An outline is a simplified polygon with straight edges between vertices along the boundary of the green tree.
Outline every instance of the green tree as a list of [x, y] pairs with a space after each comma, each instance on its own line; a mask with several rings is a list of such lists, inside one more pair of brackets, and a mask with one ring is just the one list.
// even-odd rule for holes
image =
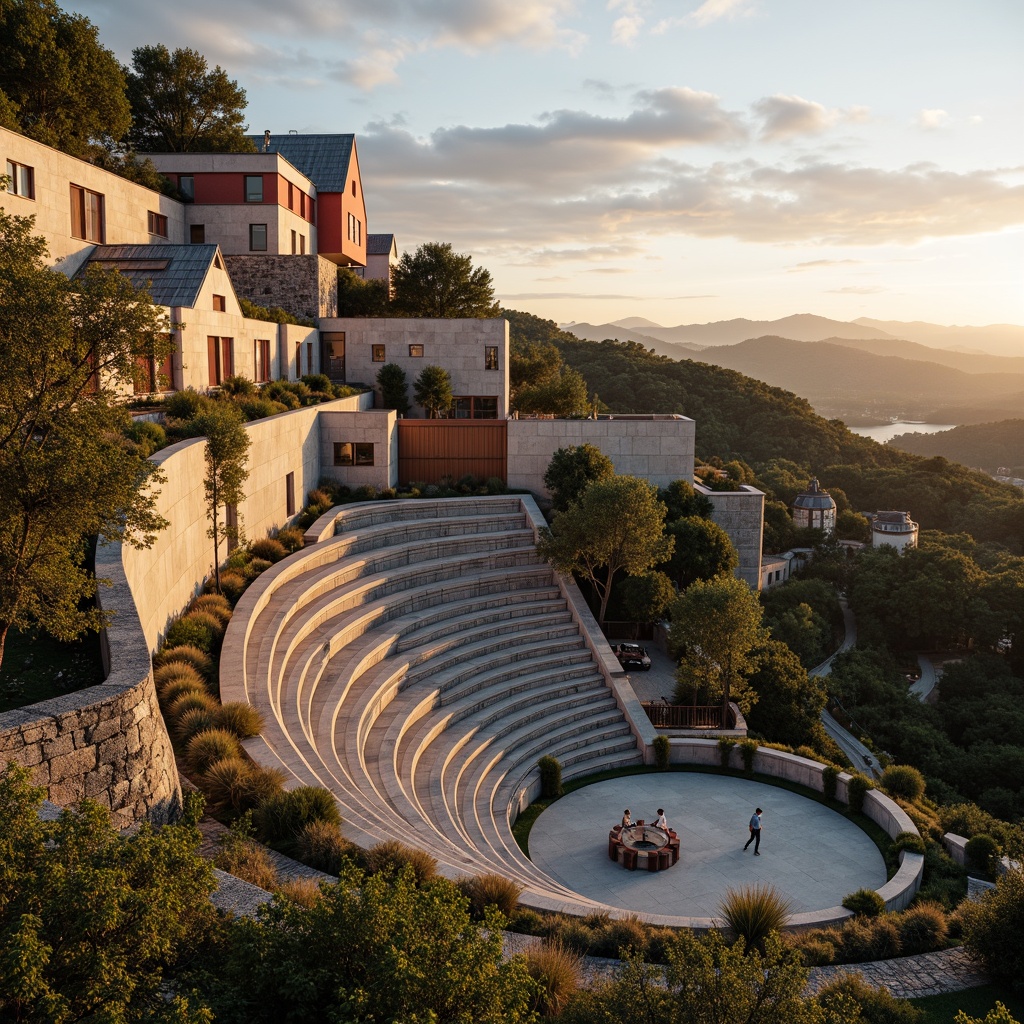
[[670, 523], [680, 519], [697, 516], [707, 519], [712, 517], [714, 507], [710, 499], [696, 491], [691, 483], [684, 479], [676, 479], [665, 488], [659, 490], [659, 498], [667, 507], [667, 519]]
[[392, 315], [388, 290], [388, 282], [382, 279], [365, 279], [357, 275], [350, 267], [339, 267], [337, 274], [338, 288], [338, 317], [387, 317]]
[[376, 376], [376, 383], [380, 389], [383, 408], [394, 409], [401, 414], [407, 413], [410, 407], [407, 395], [407, 389], [408, 385], [406, 373], [398, 364], [388, 363], [381, 367]]
[[46, 244], [31, 233], [31, 221], [0, 212], [0, 596], [0, 663], [9, 629], [39, 625], [59, 639], [67, 640], [102, 625], [106, 618], [96, 608], [82, 609], [79, 601], [95, 594], [97, 582], [83, 564], [89, 540], [99, 534], [110, 540], [146, 547], [165, 523], [156, 513], [150, 484], [160, 479], [155, 467], [123, 433], [130, 421], [115, 393], [131, 387], [138, 357], [164, 358], [170, 349], [165, 319], [144, 291], [134, 288], [122, 274], [91, 268], [75, 281], [45, 265]]
[[287, 1021], [390, 1021], [461, 1024], [524, 1024], [534, 1019], [528, 1008], [533, 989], [522, 959], [502, 957], [502, 918], [492, 912], [482, 925], [470, 921], [467, 902], [454, 884], [444, 879], [419, 887], [409, 867], [397, 875], [389, 870], [369, 877], [350, 865], [344, 866], [338, 884], [322, 887], [321, 896], [309, 909], [282, 897], [260, 910], [259, 920], [240, 920], [232, 930], [222, 963], [214, 964], [207, 981], [218, 1022], [246, 1024]]
[[584, 415], [589, 409], [586, 381], [576, 370], [563, 366], [559, 372], [533, 385], [525, 385], [516, 390], [512, 405], [515, 410], [523, 414], [545, 414], [565, 418]]
[[959, 1011], [954, 1019], [954, 1024], [1020, 1024], [1003, 1003], [997, 1000], [994, 1008], [990, 1009], [984, 1018], [976, 1018], [971, 1016], [964, 1011]]
[[414, 401], [425, 410], [429, 419], [441, 418], [447, 415], [454, 398], [450, 376], [444, 368], [434, 365], [428, 365], [421, 371], [413, 385]]
[[577, 446], [569, 446], [555, 450], [544, 476], [544, 483], [551, 496], [554, 510], [562, 513], [573, 503], [579, 501], [587, 487], [591, 484], [609, 479], [614, 475], [614, 466], [610, 458], [594, 445], [587, 443]]
[[674, 655], [682, 657], [677, 676], [677, 701], [697, 703], [698, 693], [707, 702], [718, 697], [726, 710], [730, 700], [734, 698], [746, 715], [756, 699], [756, 694], [744, 685], [744, 677], [756, 668], [755, 651], [766, 643], [769, 633], [761, 626], [762, 612], [757, 596], [746, 583], [732, 576], [721, 576], [708, 580], [698, 580], [685, 590], [672, 605], [670, 642]]
[[438, 318], [486, 318], [498, 316], [499, 308], [495, 300], [491, 275], [486, 269], [472, 266], [471, 255], [455, 253], [451, 244], [434, 242], [421, 244], [414, 254], [404, 253], [393, 271], [393, 309], [402, 316]]
[[139, 152], [255, 152], [255, 145], [245, 135], [246, 92], [218, 65], [211, 71], [205, 56], [192, 49], [176, 49], [172, 52], [163, 44], [139, 47], [132, 51], [132, 67], [124, 69], [132, 118], [128, 140]]
[[544, 530], [538, 549], [561, 573], [580, 573], [588, 578], [600, 598], [599, 622], [603, 625], [616, 576], [621, 570], [638, 577], [671, 554], [673, 541], [663, 535], [665, 508], [658, 500], [656, 488], [644, 480], [629, 476], [614, 476], [589, 485], [579, 499], [557, 515], [551, 528]]
[[670, 579], [663, 573], [654, 571], [639, 576], [629, 575], [623, 580], [620, 589], [621, 603], [624, 613], [629, 620], [641, 623], [653, 622], [661, 618], [667, 608], [676, 597], [676, 591]]
[[1024, 872], [1010, 871], [1000, 877], [994, 890], [985, 893], [979, 901], [964, 901], [960, 911], [965, 949], [996, 979], [1018, 987], [1024, 987], [1024, 953], [1020, 941], [1021, 930], [1024, 925]]
[[747, 717], [748, 727], [771, 741], [797, 746], [810, 743], [817, 738], [820, 728], [820, 715], [827, 702], [828, 696], [823, 680], [809, 675], [792, 650], [785, 644], [773, 639], [766, 642], [756, 653], [756, 669], [746, 681], [758, 698]]
[[243, 485], [249, 474], [246, 465], [250, 439], [243, 425], [243, 416], [237, 405], [227, 402], [218, 402], [194, 422], [197, 433], [206, 437], [204, 453], [206, 468], [204, 490], [210, 524], [207, 535], [214, 541], [214, 569], [217, 593], [220, 593], [220, 566], [219, 547], [220, 539], [238, 539], [238, 525], [221, 524], [221, 508], [236, 506], [244, 499]]
[[0, 972], [0, 1018], [30, 1024], [69, 1024], [73, 1021], [146, 1022], [205, 1024], [213, 1018], [194, 996], [168, 998], [167, 980], [201, 948], [217, 918], [208, 898], [215, 887], [211, 866], [199, 856], [198, 807], [192, 806], [182, 823], [155, 831], [146, 824], [130, 836], [113, 829], [108, 811], [87, 800], [75, 811], [64, 811], [56, 821], [42, 821], [38, 814], [44, 791], [28, 785], [28, 771], [11, 764], [0, 777]]
[[680, 588], [685, 588], [697, 580], [731, 574], [739, 564], [739, 558], [731, 539], [723, 529], [711, 520], [697, 516], [690, 516], [668, 523], [667, 534], [675, 539], [675, 547], [671, 558], [665, 566], [667, 572]]
[[98, 30], [86, 17], [65, 13], [51, 0], [4, 0], [0, 5], [0, 110], [6, 123], [29, 137], [79, 157], [92, 157], [100, 150], [112, 150], [130, 128], [131, 117], [123, 72], [113, 53], [98, 42]]

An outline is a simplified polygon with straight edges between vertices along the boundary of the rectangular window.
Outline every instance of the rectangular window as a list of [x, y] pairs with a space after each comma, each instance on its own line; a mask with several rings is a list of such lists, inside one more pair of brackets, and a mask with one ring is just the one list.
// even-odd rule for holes
[[424, 346], [421, 344], [409, 344], [409, 357], [414, 358], [422, 358], [424, 355]]
[[461, 419], [497, 419], [497, 398], [485, 396], [464, 396], [454, 398], [450, 413], [450, 418]]
[[370, 442], [334, 442], [334, 466], [342, 466], [369, 467], [375, 465], [375, 445]]
[[295, 358], [296, 368], [296, 378], [300, 378], [302, 375], [302, 346], [301, 342], [296, 342], [296, 354]]
[[498, 346], [485, 346], [485, 370], [499, 370], [498, 359]]
[[104, 197], [100, 194], [76, 185], [70, 185], [71, 203], [72, 236], [90, 242], [103, 243]]
[[294, 472], [291, 472], [286, 475], [286, 513], [288, 517], [294, 516], [296, 510], [295, 505], [294, 476]]
[[190, 227], [190, 244], [205, 244], [205, 225], [201, 224], [192, 224]]
[[168, 220], [166, 216], [153, 211], [148, 211], [148, 229], [149, 233], [165, 238], [168, 237]]
[[358, 245], [361, 245], [362, 231], [362, 226], [361, 221], [352, 214], [348, 213], [348, 239]]
[[254, 344], [254, 380], [259, 383], [270, 382], [270, 339], [255, 339]]
[[307, 198], [305, 192], [300, 192], [299, 201], [299, 212], [301, 217], [305, 218], [306, 214], [306, 200]]
[[309, 341], [306, 345], [306, 358], [307, 374], [313, 374], [313, 343]]
[[221, 338], [222, 359], [223, 375], [222, 379], [234, 375], [233, 338]]
[[372, 362], [386, 362], [385, 346], [384, 344], [374, 344], [372, 347]]
[[220, 384], [222, 379], [220, 356], [220, 338], [213, 336], [208, 336], [208, 374], [209, 386], [216, 386]]
[[315, 225], [316, 219], [315, 209], [316, 209], [314, 198], [309, 198], [308, 203], [307, 220]]
[[251, 251], [267, 251], [267, 224], [249, 224], [249, 247]]
[[186, 202], [193, 202], [195, 195], [194, 175], [178, 175], [178, 188]]
[[320, 362], [321, 372], [326, 373], [332, 382], [345, 382], [345, 332], [321, 332], [321, 358]]
[[290, 210], [294, 209], [294, 186], [292, 182], [288, 182], [288, 207]]
[[214, 294], [212, 298], [213, 300], [213, 307], [214, 311], [222, 312], [226, 312], [226, 296]]
[[299, 235], [299, 250], [300, 254], [306, 254], [306, 237], [303, 235]]
[[297, 253], [297, 233], [295, 230], [291, 230], [291, 252], [293, 255]]
[[8, 189], [11, 193], [28, 199], [34, 199], [34, 171], [32, 167], [9, 160], [6, 160], [6, 172], [11, 179]]
[[248, 203], [262, 203], [264, 199], [263, 179], [262, 175], [245, 175], [245, 201]]

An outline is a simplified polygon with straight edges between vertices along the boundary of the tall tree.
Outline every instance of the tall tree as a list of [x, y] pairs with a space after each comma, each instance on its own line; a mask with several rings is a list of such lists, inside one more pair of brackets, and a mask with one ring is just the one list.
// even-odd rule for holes
[[756, 654], [757, 668], [747, 681], [758, 696], [757, 704], [748, 712], [748, 726], [771, 741], [796, 745], [806, 744], [815, 740], [821, 727], [820, 715], [827, 702], [828, 695], [822, 677], [810, 677], [796, 655], [786, 644], [774, 639], [767, 642]]
[[629, 476], [614, 476], [586, 487], [579, 500], [555, 517], [552, 527], [543, 531], [538, 550], [562, 573], [580, 573], [588, 578], [600, 598], [599, 621], [603, 625], [616, 576], [623, 571], [635, 576], [641, 575], [671, 554], [673, 541], [663, 534], [665, 507], [658, 501], [656, 488], [644, 480]]
[[401, 414], [407, 413], [410, 407], [407, 395], [408, 383], [406, 373], [398, 364], [388, 363], [381, 367], [376, 376], [376, 383], [380, 389], [383, 408], [394, 409]]
[[516, 411], [526, 414], [543, 414], [566, 418], [585, 415], [589, 407], [586, 382], [581, 374], [570, 367], [562, 366], [560, 371], [534, 384], [523, 386], [517, 389], [511, 403]]
[[429, 419], [441, 418], [447, 414], [454, 399], [450, 375], [443, 367], [428, 364], [418, 375], [413, 387], [414, 399], [426, 412]]
[[555, 450], [544, 476], [544, 483], [551, 495], [553, 506], [556, 511], [562, 512], [579, 499], [590, 484], [609, 479], [614, 475], [614, 466], [610, 458], [594, 445], [587, 443], [577, 446], [569, 446]]
[[0, 663], [9, 629], [39, 625], [59, 639], [72, 639], [86, 629], [99, 628], [105, 620], [97, 609], [82, 610], [79, 601], [95, 594], [97, 582], [82, 563], [89, 538], [99, 534], [111, 540], [147, 547], [164, 521], [156, 514], [150, 484], [159, 478], [152, 463], [123, 434], [129, 417], [116, 400], [116, 391], [130, 389], [139, 357], [164, 359], [171, 348], [166, 320], [147, 295], [117, 272], [93, 268], [76, 280], [46, 267], [44, 240], [32, 235], [30, 219], [9, 216], [0, 209]]
[[669, 523], [666, 532], [675, 539], [675, 547], [671, 558], [666, 565], [666, 571], [679, 587], [684, 588], [699, 579], [708, 579], [732, 573], [739, 563], [739, 557], [729, 536], [722, 528], [709, 519], [698, 516], [689, 516]]
[[393, 291], [392, 308], [401, 315], [434, 318], [482, 318], [499, 316], [490, 271], [480, 267], [473, 268], [471, 255], [455, 253], [451, 244], [434, 242], [421, 244], [414, 254], [404, 253], [393, 272]]
[[388, 282], [382, 279], [365, 279], [357, 275], [350, 267], [339, 267], [337, 272], [338, 292], [338, 317], [387, 317], [392, 315], [390, 304]]
[[210, 525], [207, 533], [214, 543], [214, 569], [217, 592], [220, 593], [220, 569], [219, 544], [220, 538], [231, 539], [237, 538], [237, 524], [220, 523], [221, 508], [238, 505], [244, 497], [242, 486], [249, 475], [246, 465], [250, 439], [243, 425], [243, 416], [237, 405], [230, 402], [217, 402], [207, 414], [197, 419], [195, 426], [197, 431], [206, 437], [205, 453], [206, 475], [204, 479], [204, 488]]
[[219, 65], [210, 70], [206, 57], [192, 49], [176, 49], [172, 52], [163, 44], [133, 49], [131, 68], [124, 68], [132, 118], [128, 140], [139, 152], [255, 152], [255, 145], [245, 135], [246, 93]]
[[725, 711], [734, 696], [745, 713], [757, 697], [743, 686], [744, 676], [757, 666], [753, 653], [769, 640], [768, 631], [761, 626], [762, 612], [757, 596], [746, 583], [732, 576], [721, 576], [708, 580], [697, 580], [672, 605], [670, 642], [674, 654], [682, 659], [677, 675], [677, 698], [680, 703], [695, 702], [698, 693], [706, 700], [719, 698]]
[[92, 157], [98, 149], [110, 150], [129, 130], [131, 118], [123, 71], [112, 52], [98, 43], [98, 29], [84, 16], [65, 13], [51, 0], [1, 0], [0, 5], [0, 119], [26, 135], [78, 157]]

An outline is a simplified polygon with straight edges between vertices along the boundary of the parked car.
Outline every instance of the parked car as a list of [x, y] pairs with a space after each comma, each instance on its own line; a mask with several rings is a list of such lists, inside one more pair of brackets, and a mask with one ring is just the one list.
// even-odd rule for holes
[[651, 660], [646, 649], [637, 644], [629, 642], [622, 642], [611, 646], [619, 661], [621, 666], [628, 671], [649, 671], [651, 667]]

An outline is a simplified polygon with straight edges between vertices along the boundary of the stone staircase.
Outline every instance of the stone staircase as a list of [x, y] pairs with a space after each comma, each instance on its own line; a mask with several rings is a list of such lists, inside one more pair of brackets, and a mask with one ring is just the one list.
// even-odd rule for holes
[[603, 673], [554, 573], [535, 551], [537, 508], [528, 497], [369, 502], [337, 509], [336, 535], [306, 548], [261, 575], [238, 602], [220, 658], [222, 699], [249, 701], [264, 714], [268, 727], [246, 746], [258, 762], [285, 768], [291, 784], [323, 785], [335, 793], [348, 836], [364, 846], [394, 838], [429, 851], [448, 875], [498, 872], [524, 886], [524, 903], [540, 908], [585, 912], [606, 908], [571, 892], [534, 867], [512, 838], [510, 819], [538, 788], [537, 759], [547, 753], [559, 758], [566, 779], [643, 762], [634, 736]]

